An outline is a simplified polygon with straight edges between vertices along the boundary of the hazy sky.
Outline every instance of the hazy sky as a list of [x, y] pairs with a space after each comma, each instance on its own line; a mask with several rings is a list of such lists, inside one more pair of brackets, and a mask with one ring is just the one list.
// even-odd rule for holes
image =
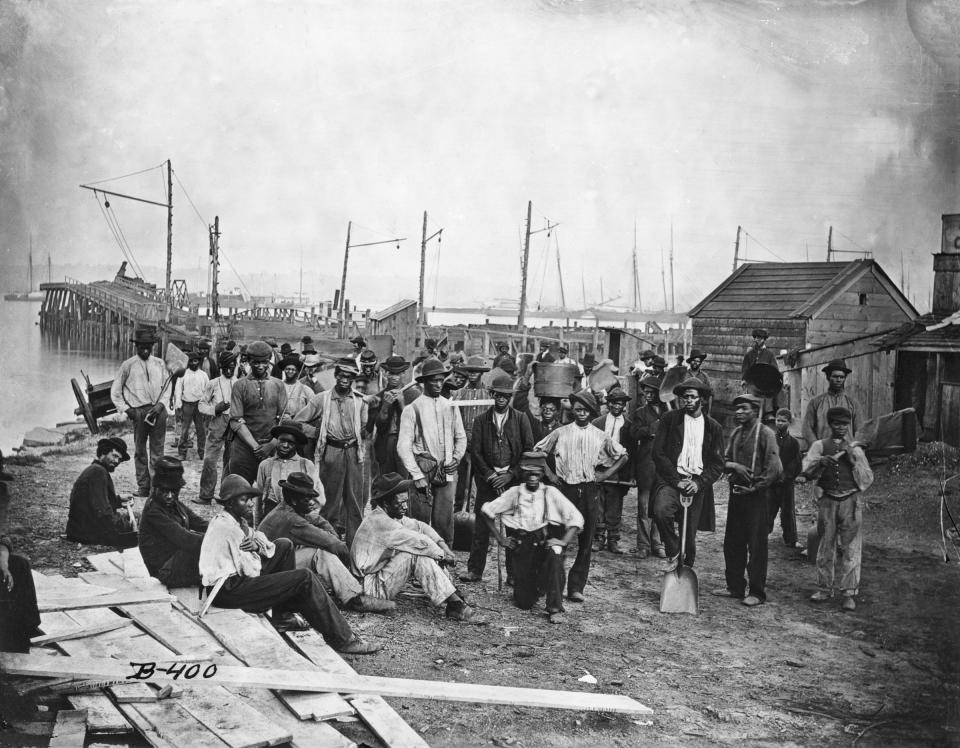
[[[92, 195], [76, 185], [160, 165], [167, 157], [206, 223], [220, 215], [224, 252], [252, 292], [296, 292], [302, 252], [305, 291], [328, 299], [339, 286], [347, 221], [354, 221], [354, 243], [408, 236], [403, 244], [354, 249], [346, 294], [357, 306], [377, 308], [417, 294], [421, 215], [430, 213], [430, 232], [444, 228], [438, 268], [436, 241], [429, 252], [427, 302], [450, 306], [518, 296], [522, 228], [527, 200], [533, 200], [535, 230], [548, 218], [561, 223], [554, 236], [534, 235], [530, 260], [532, 301], [559, 302], [555, 254], [559, 246], [568, 304], [608, 297], [631, 303], [631, 253], [636, 220], [644, 307], [662, 307], [661, 252], [668, 252], [673, 221], [677, 309], [688, 309], [730, 272], [737, 224], [749, 231], [743, 251], [750, 259], [824, 260], [830, 224], [838, 250], [870, 249], [897, 282], [902, 258], [916, 304], [926, 312], [942, 212], [960, 212], [956, 178], [957, 152], [957, 78], [923, 50], [908, 25], [907, 3], [734, 0], [401, 2], [390, 0], [350, 2], [140, 2], [8, 0], [0, 4], [0, 260], [7, 269], [23, 262], [30, 233], [40, 257], [51, 251], [55, 263], [119, 263], [123, 258]], [[163, 283], [166, 220], [163, 209], [112, 199], [122, 231], [150, 280]], [[204, 277], [207, 231], [175, 181], [175, 277]], [[164, 201], [160, 170], [102, 186]], [[945, 1], [910, 2], [914, 16]], [[223, 265], [223, 286], [237, 285], [229, 264]]]

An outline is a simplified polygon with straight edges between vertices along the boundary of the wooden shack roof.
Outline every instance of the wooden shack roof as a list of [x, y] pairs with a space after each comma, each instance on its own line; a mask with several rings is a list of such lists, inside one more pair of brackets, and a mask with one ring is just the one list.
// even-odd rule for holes
[[415, 300], [403, 300], [384, 309], [370, 314], [370, 319], [374, 321], [382, 321], [406, 309], [412, 305], [415, 306], [418, 302]]
[[811, 319], [838, 295], [868, 273], [872, 274], [908, 316], [916, 318], [918, 313], [877, 262], [868, 258], [849, 262], [755, 263], [742, 265], [689, 312], [688, 317], [717, 317], [770, 320], [781, 319]]
[[892, 349], [925, 352], [960, 352], [960, 311], [945, 318], [941, 315], [929, 313], [911, 322], [906, 323], [877, 340], [874, 344], [883, 351]]

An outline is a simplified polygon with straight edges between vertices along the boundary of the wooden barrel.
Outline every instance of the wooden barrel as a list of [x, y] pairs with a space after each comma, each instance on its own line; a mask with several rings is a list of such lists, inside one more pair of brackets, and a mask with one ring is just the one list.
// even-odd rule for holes
[[575, 364], [561, 363], [552, 363], [540, 362], [535, 365], [534, 388], [536, 397], [549, 397], [564, 398], [569, 396], [574, 389], [574, 385], [579, 375], [579, 369]]

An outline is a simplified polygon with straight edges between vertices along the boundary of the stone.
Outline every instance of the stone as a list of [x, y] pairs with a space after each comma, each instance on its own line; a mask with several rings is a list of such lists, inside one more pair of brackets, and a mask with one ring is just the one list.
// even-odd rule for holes
[[65, 443], [66, 439], [66, 435], [56, 430], [40, 427], [35, 427], [28, 432], [24, 437], [22, 446], [26, 448], [33, 447], [59, 446]]

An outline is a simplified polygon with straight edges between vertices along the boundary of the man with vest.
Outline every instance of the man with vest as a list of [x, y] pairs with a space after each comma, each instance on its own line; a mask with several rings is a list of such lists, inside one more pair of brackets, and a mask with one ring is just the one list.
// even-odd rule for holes
[[620, 545], [623, 502], [633, 480], [633, 470], [632, 459], [635, 452], [636, 440], [631, 434], [633, 424], [631, 418], [623, 413], [631, 397], [619, 387], [613, 387], [606, 396], [606, 400], [608, 412], [594, 419], [592, 423], [609, 437], [622, 445], [627, 453], [627, 460], [618, 471], [607, 480], [600, 484], [600, 508], [594, 538], [593, 552], [599, 552], [605, 548], [610, 552], [618, 555], [625, 553]]

